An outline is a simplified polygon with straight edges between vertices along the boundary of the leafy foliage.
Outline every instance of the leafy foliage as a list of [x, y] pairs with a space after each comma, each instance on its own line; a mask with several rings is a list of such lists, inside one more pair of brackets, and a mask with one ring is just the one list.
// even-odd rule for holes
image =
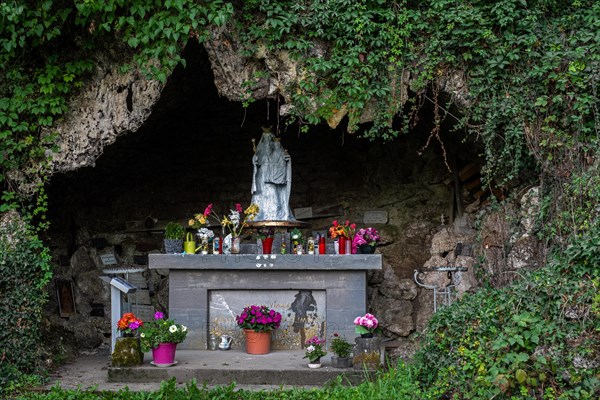
[[461, 398], [483, 398], [515, 396], [519, 398], [590, 398], [598, 390], [600, 383], [594, 373], [594, 369], [584, 365], [586, 360], [597, 359], [600, 349], [598, 313], [591, 312], [595, 299], [600, 271], [597, 267], [600, 257], [598, 241], [599, 230], [597, 226], [589, 235], [573, 241], [566, 251], [554, 255], [548, 267], [535, 272], [524, 273], [524, 279], [506, 288], [482, 290], [435, 314], [424, 346], [419, 353], [420, 372], [418, 377], [424, 387], [430, 386], [429, 393], [434, 396], [457, 396]]
[[50, 280], [50, 257], [47, 250], [39, 239], [27, 225], [14, 221], [0, 227], [0, 312], [2, 316], [0, 323], [0, 396], [4, 389], [9, 389], [15, 381], [24, 380], [26, 376], [40, 372], [43, 352], [39, 343], [42, 339], [40, 325], [43, 308], [46, 298], [44, 287]]
[[[131, 49], [134, 59], [122, 69], [139, 68], [144, 75], [165, 81], [173, 67], [182, 61], [180, 54], [189, 39], [206, 40], [210, 26], [220, 26], [234, 18], [230, 25], [242, 42], [245, 55], [253, 57], [261, 50], [286, 51], [298, 62], [299, 80], [290, 88], [293, 116], [302, 123], [314, 124], [348, 115], [348, 129], [371, 138], [392, 139], [407, 127], [413, 108], [405, 115], [403, 87], [410, 79], [411, 89], [421, 97], [415, 106], [432, 90], [436, 110], [434, 120], [438, 129], [445, 113], [440, 112], [439, 86], [462, 75], [467, 92], [456, 91], [454, 100], [460, 100], [464, 114], [460, 125], [483, 143], [487, 178], [502, 182], [518, 181], [526, 171], [537, 171], [546, 186], [542, 220], [542, 237], [566, 243], [569, 236], [578, 237], [597, 226], [600, 202], [598, 80], [600, 65], [600, 2], [593, 0], [472, 0], [424, 0], [419, 2], [374, 0], [301, 1], [249, 0], [244, 2], [180, 0], [105, 0], [51, 0], [31, 1], [18, 0], [0, 3], [0, 162], [1, 212], [18, 208], [32, 224], [44, 227], [45, 196], [42, 189], [49, 172], [48, 154], [57, 140], [52, 128], [66, 111], [68, 98], [78, 91], [94, 67], [90, 54], [106, 42], [120, 41]], [[503, 291], [483, 292], [470, 299], [477, 307], [464, 304], [435, 318], [430, 357], [423, 355], [422, 378], [442, 394], [449, 382], [463, 382], [473, 396], [507, 393], [552, 397], [561, 393], [577, 395], [589, 390], [590, 377], [573, 370], [568, 361], [573, 358], [572, 333], [585, 338], [591, 328], [581, 321], [569, 321], [560, 313], [566, 300], [580, 306], [599, 303], [590, 299], [589, 282], [598, 289], [597, 272], [587, 270], [597, 253], [597, 244], [587, 238], [556, 259], [554, 267], [528, 276], [526, 281]], [[35, 279], [34, 289], [47, 278], [47, 254], [36, 238], [21, 252], [3, 256], [9, 266], [23, 264], [43, 275], [12, 273], [9, 279]], [[0, 364], [11, 376], [17, 371], [30, 371], [33, 365], [10, 359]], [[36, 352], [26, 343], [24, 360], [34, 360]], [[375, 121], [364, 127], [358, 125], [365, 114]], [[37, 319], [37, 305], [23, 305]], [[546, 345], [552, 352], [538, 356], [535, 352]], [[397, 116], [403, 117], [401, 127], [392, 124]], [[561, 283], [560, 276], [577, 277]], [[563, 333], [550, 335], [550, 327]], [[573, 265], [565, 271], [557, 266]]]

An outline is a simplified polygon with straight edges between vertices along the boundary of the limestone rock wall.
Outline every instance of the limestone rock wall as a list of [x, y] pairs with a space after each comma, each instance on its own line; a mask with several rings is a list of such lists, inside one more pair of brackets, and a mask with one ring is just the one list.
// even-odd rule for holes
[[125, 48], [116, 46], [105, 48], [95, 54], [95, 69], [82, 90], [69, 102], [67, 115], [52, 129], [59, 134], [57, 152], [51, 152], [53, 170], [57, 172], [71, 171], [83, 167], [95, 165], [95, 161], [102, 153], [105, 147], [113, 143], [121, 135], [136, 131], [145, 122], [159, 98], [164, 85], [157, 80], [146, 80], [135, 67], [124, 73], [118, 70], [123, 64], [131, 59], [131, 53]]

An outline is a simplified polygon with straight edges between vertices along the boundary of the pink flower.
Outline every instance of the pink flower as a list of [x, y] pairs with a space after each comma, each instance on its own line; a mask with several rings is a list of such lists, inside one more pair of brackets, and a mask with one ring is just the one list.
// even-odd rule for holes
[[208, 217], [210, 214], [212, 210], [213, 205], [212, 203], [208, 205], [205, 210], [203, 214], [206, 217]]
[[156, 311], [154, 315], [154, 318], [157, 320], [163, 319], [164, 318], [164, 314], [162, 312], [158, 311]]
[[235, 205], [236, 210], [238, 213], [242, 213], [243, 211], [241, 204], [237, 203]]

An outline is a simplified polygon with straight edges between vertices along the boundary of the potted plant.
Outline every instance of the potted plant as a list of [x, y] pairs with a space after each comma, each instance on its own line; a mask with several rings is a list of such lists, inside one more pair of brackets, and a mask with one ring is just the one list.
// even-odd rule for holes
[[125, 313], [117, 323], [117, 329], [121, 336], [117, 338], [113, 352], [111, 356], [111, 364], [115, 367], [130, 367], [132, 366], [141, 365], [143, 361], [143, 353], [141, 347], [140, 338], [136, 334], [143, 325], [143, 321], [139, 319], [132, 313]]
[[377, 369], [381, 364], [381, 337], [374, 337], [374, 335], [381, 332], [378, 319], [373, 315], [368, 313], [363, 316], [357, 317], [354, 321], [356, 333], [362, 336], [355, 339], [356, 346], [354, 351], [353, 364], [355, 369]]
[[353, 242], [353, 246], [359, 249], [362, 254], [373, 254], [377, 245], [380, 241], [380, 236], [375, 228], [369, 227], [359, 229], [354, 237]]
[[165, 253], [169, 254], [178, 253], [182, 253], [183, 240], [185, 233], [185, 228], [178, 223], [172, 221], [167, 224], [165, 228], [164, 239]]
[[241, 314], [236, 316], [236, 321], [239, 328], [243, 329], [246, 339], [246, 350], [248, 354], [266, 354], [270, 352], [271, 331], [279, 328], [282, 318], [280, 313], [264, 305], [252, 305], [244, 308]]
[[157, 311], [154, 315], [154, 320], [146, 322], [140, 329], [140, 335], [142, 350], [145, 352], [152, 350], [153, 358], [152, 364], [156, 366], [170, 366], [176, 364], [175, 357], [175, 353], [177, 344], [183, 342], [187, 335], [187, 327], [180, 324], [176, 324], [172, 319], [166, 319], [162, 312]]
[[321, 339], [316, 335], [306, 341], [307, 346], [304, 358], [308, 358], [309, 362], [308, 364], [309, 368], [321, 368], [321, 358], [327, 354], [323, 349], [325, 341]]
[[353, 345], [346, 341], [346, 339], [338, 334], [334, 332], [330, 347], [334, 355], [332, 358], [332, 366], [340, 368], [347, 368], [351, 366], [351, 362], [350, 355], [353, 349]]

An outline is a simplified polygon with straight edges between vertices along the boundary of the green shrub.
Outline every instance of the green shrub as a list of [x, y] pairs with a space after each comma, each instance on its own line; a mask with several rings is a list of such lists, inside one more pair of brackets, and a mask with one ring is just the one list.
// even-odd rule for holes
[[14, 219], [10, 222], [0, 227], [0, 384], [0, 393], [15, 386], [15, 382], [25, 379], [30, 374], [40, 373], [43, 346], [40, 327], [43, 305], [46, 301], [46, 293], [43, 288], [49, 281], [51, 276], [48, 251], [37, 236], [31, 232], [25, 224]]
[[453, 398], [545, 398], [591, 398], [600, 387], [592, 367], [584, 365], [586, 361], [597, 359], [600, 351], [600, 340], [597, 334], [599, 325], [598, 314], [593, 312], [599, 276], [600, 247], [598, 243], [599, 228], [595, 228], [587, 235], [574, 240], [566, 251], [553, 255], [547, 267], [534, 272], [523, 272], [522, 280], [502, 289], [484, 289], [459, 301], [435, 314], [431, 322], [424, 346], [418, 353], [419, 380], [430, 396], [449, 396]]

